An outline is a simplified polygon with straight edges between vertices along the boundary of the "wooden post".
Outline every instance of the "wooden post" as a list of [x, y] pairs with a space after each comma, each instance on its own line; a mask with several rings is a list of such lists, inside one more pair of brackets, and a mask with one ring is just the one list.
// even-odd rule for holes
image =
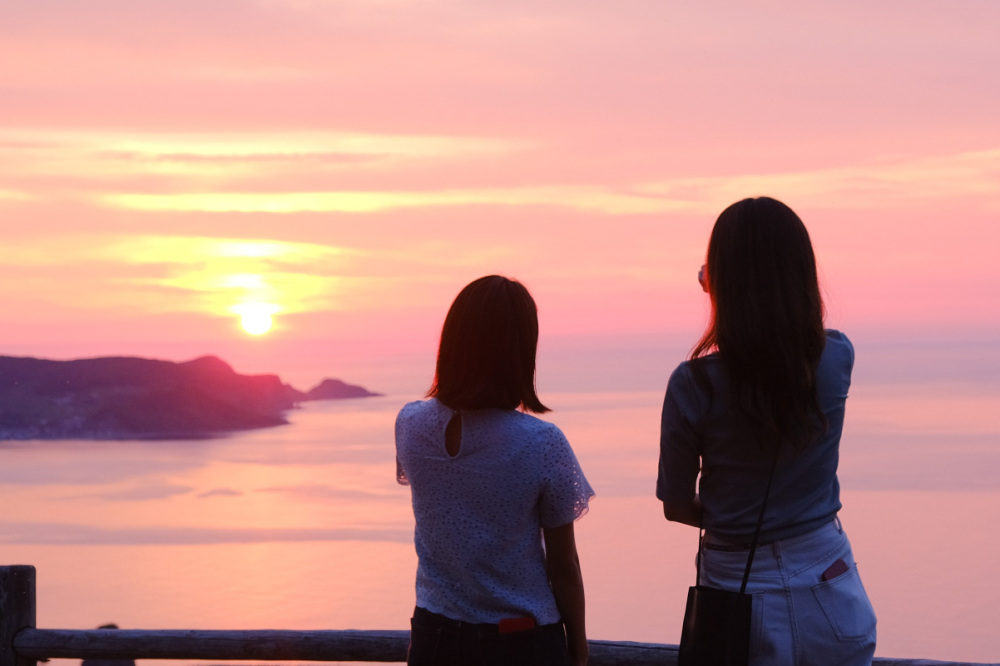
[[19, 631], [26, 628], [35, 628], [36, 618], [35, 567], [27, 565], [0, 566], [0, 666], [35, 666], [36, 660], [19, 656], [14, 648], [14, 638]]

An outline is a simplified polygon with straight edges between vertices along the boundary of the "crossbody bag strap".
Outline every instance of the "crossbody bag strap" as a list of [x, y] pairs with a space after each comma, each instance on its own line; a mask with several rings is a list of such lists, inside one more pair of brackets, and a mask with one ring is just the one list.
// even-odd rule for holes
[[[768, 500], [776, 467], [780, 449], [776, 448], [770, 471], [766, 488], [758, 520], [756, 525], [740, 590], [740, 594], [744, 594], [747, 586], [755, 553], [757, 547]], [[699, 545], [699, 559], [701, 546]]]
[[699, 544], [696, 565], [696, 586], [700, 586], [700, 573], [702, 562], [702, 558], [704, 538], [704, 528], [700, 526], [699, 529]]

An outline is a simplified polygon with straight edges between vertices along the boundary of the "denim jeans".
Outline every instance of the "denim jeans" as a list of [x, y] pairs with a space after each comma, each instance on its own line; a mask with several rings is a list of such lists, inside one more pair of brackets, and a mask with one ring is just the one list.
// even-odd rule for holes
[[407, 662], [408, 666], [567, 666], [569, 662], [564, 628], [562, 624], [545, 625], [511, 633], [499, 633], [497, 625], [465, 623], [416, 607], [411, 622], [411, 636]]
[[[876, 617], [860, 578], [847, 537], [837, 519], [807, 534], [758, 546], [753, 563], [747, 590], [753, 597], [753, 622], [751, 630], [751, 666], [870, 666], [874, 654], [876, 638]], [[731, 590], [739, 590], [748, 556], [746, 549], [706, 536], [702, 557], [701, 581], [703, 585]]]

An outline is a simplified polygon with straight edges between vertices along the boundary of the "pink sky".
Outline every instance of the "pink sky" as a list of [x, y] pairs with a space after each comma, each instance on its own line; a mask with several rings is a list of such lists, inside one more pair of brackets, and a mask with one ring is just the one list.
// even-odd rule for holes
[[[38, 1], [0, 4], [0, 308], [5, 313], [0, 353], [63, 358], [123, 353], [179, 360], [213, 352], [245, 372], [277, 372], [306, 384], [331, 375], [364, 382], [361, 361], [380, 354], [431, 351], [446, 308], [458, 289], [477, 276], [497, 272], [521, 278], [536, 295], [548, 344], [599, 348], [672, 337], [692, 343], [704, 320], [704, 299], [694, 280], [714, 218], [727, 204], [746, 196], [773, 195], [795, 208], [812, 232], [829, 296], [830, 324], [872, 339], [905, 335], [935, 341], [977, 338], [997, 347], [1000, 275], [995, 265], [1000, 233], [1000, 3], [984, 0], [811, 3], [717, 3], [401, 0]], [[239, 309], [257, 304], [273, 314], [273, 331], [252, 339], [239, 327]]]

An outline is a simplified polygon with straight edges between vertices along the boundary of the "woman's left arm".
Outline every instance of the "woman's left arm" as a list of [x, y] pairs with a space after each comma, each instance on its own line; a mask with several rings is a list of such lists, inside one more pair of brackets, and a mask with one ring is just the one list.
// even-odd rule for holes
[[589, 655], [585, 624], [585, 596], [581, 570], [575, 541], [574, 522], [559, 527], [543, 529], [546, 554], [546, 564], [549, 579], [557, 605], [566, 629], [570, 658], [572, 666], [582, 666], [587, 663]]

